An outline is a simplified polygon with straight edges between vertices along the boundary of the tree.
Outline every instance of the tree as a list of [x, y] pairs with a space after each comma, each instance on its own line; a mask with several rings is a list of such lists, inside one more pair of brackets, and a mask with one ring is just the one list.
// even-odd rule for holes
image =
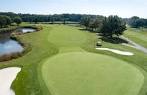
[[38, 18], [37, 17], [32, 21], [35, 22], [36, 25], [38, 22]]
[[55, 19], [52, 15], [50, 19], [52, 25], [53, 24], [54, 24]]
[[62, 14], [61, 19], [63, 19], [63, 24], [66, 24], [66, 20], [67, 22], [68, 20], [70, 17], [70, 15], [69, 14]]
[[14, 21], [17, 25], [21, 24], [22, 20], [20, 17], [16, 17], [15, 16]]
[[126, 30], [126, 24], [120, 17], [116, 16], [110, 16], [107, 18], [106, 16], [105, 19], [103, 21], [103, 26], [102, 24], [101, 32], [104, 37], [111, 37], [112, 39], [113, 35], [117, 36], [122, 35], [125, 30]]
[[6, 21], [4, 17], [5, 16], [0, 16], [0, 24], [1, 28], [6, 25]]
[[95, 18], [97, 19], [92, 19], [89, 24], [89, 27], [91, 31], [96, 31], [97, 33], [97, 31], [102, 25], [102, 20], [103, 22], [102, 18]]
[[87, 30], [89, 27], [90, 21], [90, 17], [83, 17], [81, 21], [81, 24], [85, 26]]
[[129, 21], [129, 25], [134, 28], [138, 28], [139, 26], [139, 22], [140, 24], [139, 20], [140, 18], [136, 16], [132, 16], [134, 17], [131, 17]]
[[11, 24], [11, 18], [7, 16], [0, 16], [0, 25], [1, 29], [3, 27], [5, 27]]
[[11, 25], [12, 21], [10, 17], [6, 16], [4, 16], [4, 17], [6, 21], [6, 25]]
[[134, 16], [129, 19], [129, 23], [128, 23], [131, 27], [135, 28], [146, 27], [147, 25], [147, 19], [140, 18], [136, 16]]

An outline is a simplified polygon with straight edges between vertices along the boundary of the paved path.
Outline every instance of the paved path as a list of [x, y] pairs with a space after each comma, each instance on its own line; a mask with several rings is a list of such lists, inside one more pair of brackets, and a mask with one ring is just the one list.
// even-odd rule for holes
[[123, 36], [121, 38], [125, 39], [127, 41], [131, 44], [133, 45], [133, 47], [147, 54], [147, 48], [144, 47], [140, 45], [129, 39]]

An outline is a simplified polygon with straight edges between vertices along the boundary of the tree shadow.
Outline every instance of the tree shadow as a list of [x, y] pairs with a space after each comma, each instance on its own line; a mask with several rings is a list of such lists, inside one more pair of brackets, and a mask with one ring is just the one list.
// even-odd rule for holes
[[81, 28], [81, 29], [78, 30], [82, 31], [87, 31], [87, 29], [86, 29]]
[[121, 38], [117, 37], [107, 38], [109, 37], [102, 37], [98, 39], [102, 39], [101, 40], [109, 43], [118, 44], [127, 43], [128, 45], [128, 41], [125, 40]]
[[82, 28], [78, 30], [83, 31], [88, 31], [92, 33], [97, 33], [99, 32], [89, 29], [84, 29]]

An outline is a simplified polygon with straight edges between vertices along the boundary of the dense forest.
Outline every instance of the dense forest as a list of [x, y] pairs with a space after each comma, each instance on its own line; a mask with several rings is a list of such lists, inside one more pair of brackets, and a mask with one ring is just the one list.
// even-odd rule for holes
[[[17, 14], [12, 12], [0, 12], [0, 27], [4, 27], [8, 25], [9, 25], [14, 22], [18, 25], [22, 22], [20, 21], [34, 23], [43, 22], [47, 22], [53, 24], [57, 22], [61, 22], [65, 24], [68, 22], [69, 23], [74, 23], [72, 22], [79, 23], [80, 23], [86, 27], [87, 29], [92, 30], [97, 30], [96, 26], [97, 27], [99, 27], [102, 23], [105, 17], [106, 16], [98, 15], [94, 15], [78, 14], [62, 14], [46, 15], [29, 14], [20, 14], [22, 13]], [[122, 20], [126, 22], [126, 24], [127, 24], [132, 27], [134, 28], [147, 27], [147, 19], [136, 17], [138, 16], [134, 16], [131, 18], [123, 18]]]
[[81, 14], [61, 14], [47, 15], [43, 15], [29, 14], [18, 14], [10, 12], [0, 12], [0, 16], [1, 15], [9, 16], [10, 18], [19, 17], [17, 16], [22, 17], [20, 18], [24, 21], [22, 22], [47, 22], [62, 21], [67, 21], [76, 22], [80, 22], [82, 17], [89, 16], [87, 17], [96, 18], [97, 16], [102, 17], [104, 16], [95, 15], [91, 15]]

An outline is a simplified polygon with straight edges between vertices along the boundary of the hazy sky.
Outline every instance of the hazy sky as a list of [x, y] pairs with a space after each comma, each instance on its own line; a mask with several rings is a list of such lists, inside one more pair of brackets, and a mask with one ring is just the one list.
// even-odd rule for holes
[[7, 11], [19, 13], [24, 13], [41, 14], [49, 14], [72, 13], [89, 14], [96, 14], [108, 16], [109, 15], [118, 15], [122, 17], [130, 17], [136, 15], [142, 17], [147, 18], [147, 0], [0, 0], [0, 11], [4, 11], [3, 12]]

